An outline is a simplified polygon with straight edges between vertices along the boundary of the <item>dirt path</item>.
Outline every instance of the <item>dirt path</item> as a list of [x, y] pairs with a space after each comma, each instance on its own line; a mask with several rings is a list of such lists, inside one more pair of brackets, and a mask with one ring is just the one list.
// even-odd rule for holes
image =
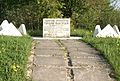
[[92, 48], [87, 45], [84, 43], [77, 40], [39, 40], [39, 42], [36, 46], [35, 51], [35, 55], [33, 71], [32, 75], [33, 81], [114, 81], [113, 79], [109, 77], [109, 74], [111, 71], [110, 67], [100, 55], [99, 53]]

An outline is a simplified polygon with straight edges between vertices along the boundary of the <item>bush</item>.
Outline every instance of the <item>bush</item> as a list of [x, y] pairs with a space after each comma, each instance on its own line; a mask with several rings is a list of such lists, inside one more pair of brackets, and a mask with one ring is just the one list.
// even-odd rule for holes
[[43, 31], [41, 30], [28, 30], [28, 34], [32, 36], [39, 36], [40, 37], [41, 36], [42, 38], [43, 34]]
[[83, 37], [92, 36], [91, 32], [93, 32], [88, 30], [82, 29], [75, 29], [71, 31], [71, 36], [78, 36]]
[[57, 0], [51, 0], [53, 1], [49, 0], [18, 0], [20, 1], [16, 0], [12, 1], [12, 0], [9, 1], [5, 0], [1, 0], [0, 2], [1, 8], [0, 6], [0, 11], [3, 11], [0, 13], [1, 17], [0, 15], [0, 21], [1, 23], [4, 19], [8, 19], [11, 23], [12, 22], [17, 26], [15, 27], [19, 27], [21, 23], [25, 24], [27, 29], [35, 30], [40, 29], [42, 29], [42, 26], [43, 18], [61, 18], [62, 16], [61, 11], [59, 11], [59, 8], [61, 8], [60, 2], [59, 4]]

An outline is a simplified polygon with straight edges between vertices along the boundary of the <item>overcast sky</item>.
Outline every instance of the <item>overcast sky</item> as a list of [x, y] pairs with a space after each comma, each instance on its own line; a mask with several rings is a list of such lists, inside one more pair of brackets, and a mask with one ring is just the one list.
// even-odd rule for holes
[[120, 8], [120, 0], [118, 0], [116, 4], [116, 6]]
[[110, 0], [115, 2], [111, 4], [114, 5], [114, 3], [116, 8], [120, 8], [120, 0], [114, 0], [116, 1], [112, 0]]

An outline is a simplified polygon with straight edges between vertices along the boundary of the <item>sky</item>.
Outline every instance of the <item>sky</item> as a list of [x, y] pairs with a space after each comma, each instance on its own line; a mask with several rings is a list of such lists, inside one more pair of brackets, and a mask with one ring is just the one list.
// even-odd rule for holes
[[119, 8], [120, 10], [120, 0], [110, 0], [115, 2], [112, 3], [113, 7], [115, 4], [115, 8]]

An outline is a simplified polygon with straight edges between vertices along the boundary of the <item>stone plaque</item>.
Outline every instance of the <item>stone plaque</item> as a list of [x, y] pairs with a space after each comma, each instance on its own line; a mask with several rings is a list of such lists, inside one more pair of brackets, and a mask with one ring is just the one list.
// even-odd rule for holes
[[58, 18], [47, 18], [43, 19], [43, 37], [54, 38], [69, 38], [70, 36], [70, 18], [60, 18], [62, 19]]

